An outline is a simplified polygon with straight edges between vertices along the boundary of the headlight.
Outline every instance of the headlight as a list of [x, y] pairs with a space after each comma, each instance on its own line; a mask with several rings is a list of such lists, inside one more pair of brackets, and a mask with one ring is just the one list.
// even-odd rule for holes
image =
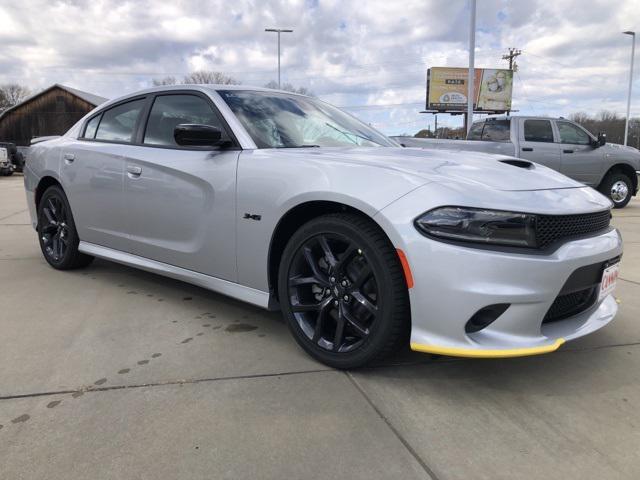
[[463, 207], [441, 207], [427, 212], [415, 220], [415, 225], [418, 230], [427, 235], [443, 239], [499, 245], [535, 248], [537, 245], [535, 228], [537, 216], [523, 213]]

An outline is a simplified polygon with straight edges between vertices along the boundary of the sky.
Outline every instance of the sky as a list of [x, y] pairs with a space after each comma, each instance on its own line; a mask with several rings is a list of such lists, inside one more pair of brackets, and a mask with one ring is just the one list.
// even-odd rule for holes
[[[419, 113], [425, 106], [427, 68], [438, 66], [468, 67], [469, 0], [383, 0], [191, 1], [45, 0], [0, 0], [0, 83], [16, 82], [37, 90], [58, 83], [112, 98], [151, 86], [152, 79], [169, 75], [180, 77], [199, 68], [227, 73], [246, 85], [262, 86], [277, 77], [277, 53], [276, 34], [263, 32], [265, 28], [291, 28], [295, 32], [282, 34], [282, 81], [307, 88], [320, 98], [343, 108], [388, 134], [414, 133], [435, 123], [433, 115]], [[476, 67], [507, 68], [507, 61], [500, 59], [510, 46], [523, 50], [517, 61], [519, 69], [514, 78], [513, 106], [520, 114], [567, 116], [575, 112], [596, 114], [604, 109], [625, 115], [632, 39], [621, 31], [640, 29], [640, 11], [637, 0], [602, 1], [598, 0], [477, 0]], [[640, 115], [640, 64], [635, 67], [632, 115]], [[438, 125], [458, 126], [462, 117], [439, 114]]]

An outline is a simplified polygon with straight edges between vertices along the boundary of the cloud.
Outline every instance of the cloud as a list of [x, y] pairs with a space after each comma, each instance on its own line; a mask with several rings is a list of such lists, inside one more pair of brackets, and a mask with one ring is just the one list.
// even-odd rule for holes
[[[294, 28], [294, 32], [282, 34], [282, 80], [306, 87], [328, 102], [352, 107], [351, 112], [389, 133], [416, 130], [433, 122], [432, 116], [419, 114], [424, 102], [426, 69], [431, 66], [467, 66], [468, 4], [466, 0], [437, 1], [411, 0], [400, 2], [380, 1], [306, 0], [261, 1], [257, 0], [213, 1], [55, 1], [25, 0], [0, 6], [0, 41], [3, 57], [0, 63], [0, 82], [20, 82], [37, 89], [58, 82], [113, 98], [150, 85], [152, 78], [168, 75], [180, 76], [198, 68], [224, 71], [247, 84], [262, 85], [276, 77], [276, 34], [263, 32], [266, 27]], [[634, 0], [616, 2], [567, 0], [537, 1], [482, 0], [478, 2], [476, 66], [490, 67], [507, 66], [501, 58], [507, 47], [520, 47], [524, 54], [517, 59], [521, 71], [515, 76], [514, 105], [522, 113], [567, 115], [575, 111], [596, 112], [604, 108], [624, 113], [631, 38], [620, 33], [640, 23], [640, 12]], [[439, 115], [439, 124], [459, 124], [461, 118]], [[633, 112], [640, 116], [640, 86], [636, 87]]]

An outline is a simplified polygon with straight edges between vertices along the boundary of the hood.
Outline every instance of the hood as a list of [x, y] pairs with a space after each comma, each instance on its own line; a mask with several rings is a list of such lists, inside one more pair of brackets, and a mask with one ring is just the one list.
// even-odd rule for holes
[[[309, 159], [321, 157], [325, 161], [334, 161], [390, 169], [420, 177], [428, 182], [454, 181], [484, 186], [495, 190], [512, 191], [524, 191], [569, 188], [580, 188], [585, 186], [545, 166], [512, 157], [467, 151], [437, 150], [430, 150], [414, 148], [328, 148], [304, 149], [304, 156]], [[301, 149], [289, 149], [285, 151], [299, 153]]]
[[[630, 152], [638, 154], [640, 154], [640, 152], [637, 148], [614, 143], [606, 143], [604, 146], [605, 150], [608, 146], [610, 149], [617, 150], [622, 150], [626, 152]], [[602, 148], [604, 147], [599, 147]]]

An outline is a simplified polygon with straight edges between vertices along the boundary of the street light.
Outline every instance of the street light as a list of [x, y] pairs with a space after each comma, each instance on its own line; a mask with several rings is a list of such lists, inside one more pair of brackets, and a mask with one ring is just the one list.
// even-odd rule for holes
[[624, 144], [626, 147], [627, 143], [628, 133], [628, 129], [630, 113], [630, 108], [632, 88], [633, 78], [633, 71], [635, 51], [635, 31], [626, 31], [622, 33], [632, 36], [632, 44], [631, 57], [629, 81], [626, 117], [625, 123]]
[[467, 95], [466, 135], [468, 136], [473, 120], [473, 99], [475, 92], [474, 84], [475, 74], [474, 62], [475, 58], [475, 40], [476, 18], [476, 0], [470, 0], [469, 52], [468, 86]]
[[294, 31], [291, 29], [280, 29], [268, 28], [270, 29], [265, 29], [265, 32], [273, 32], [277, 33], [278, 56], [278, 87], [280, 90], [281, 86], [280, 61], [280, 54], [281, 50], [280, 43], [280, 34], [283, 33], [290, 33]]

